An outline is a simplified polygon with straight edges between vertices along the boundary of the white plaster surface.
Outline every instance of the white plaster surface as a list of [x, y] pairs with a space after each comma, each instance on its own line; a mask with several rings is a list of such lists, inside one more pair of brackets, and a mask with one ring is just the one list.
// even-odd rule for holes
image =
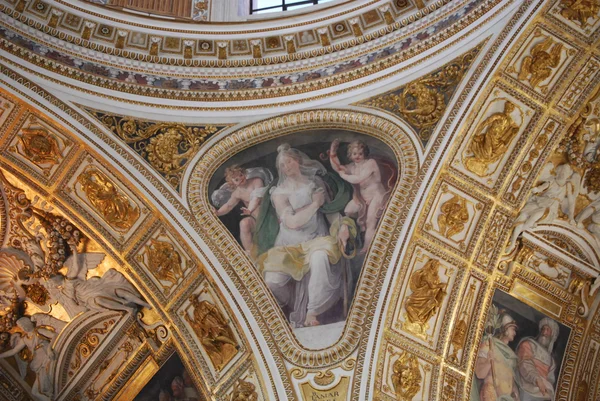
[[294, 330], [294, 333], [300, 343], [305, 347], [312, 349], [320, 349], [329, 347], [336, 343], [340, 337], [345, 327], [345, 321], [320, 326], [299, 328]]

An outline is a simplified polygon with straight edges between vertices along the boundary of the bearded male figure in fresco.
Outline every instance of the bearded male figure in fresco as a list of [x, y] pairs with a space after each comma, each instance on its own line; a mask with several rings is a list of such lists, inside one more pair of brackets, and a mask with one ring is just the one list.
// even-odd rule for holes
[[537, 337], [527, 337], [521, 340], [517, 347], [518, 367], [520, 375], [521, 395], [521, 401], [548, 401], [554, 399], [554, 386], [556, 379], [556, 370], [557, 366], [552, 353], [553, 347], [559, 333], [559, 326], [555, 321], [549, 318], [543, 318], [539, 323], [539, 333]]
[[481, 380], [474, 380], [474, 385], [471, 395], [471, 401], [522, 401], [519, 396], [518, 386], [516, 380], [518, 376], [517, 365], [517, 357], [508, 344], [514, 340], [518, 326], [511, 316], [507, 314], [503, 314], [501, 318], [501, 324], [499, 333], [494, 336], [488, 335], [481, 343], [475, 367], [475, 378]]

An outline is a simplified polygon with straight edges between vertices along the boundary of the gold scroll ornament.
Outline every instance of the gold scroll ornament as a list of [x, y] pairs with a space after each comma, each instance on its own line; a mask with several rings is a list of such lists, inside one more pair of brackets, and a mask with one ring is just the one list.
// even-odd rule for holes
[[392, 369], [392, 383], [394, 387], [395, 394], [398, 401], [411, 401], [419, 391], [421, 387], [422, 376], [419, 367], [418, 359], [414, 356], [404, 351], [394, 363]]
[[[524, 58], [521, 68], [518, 74], [518, 79], [522, 81], [528, 81], [533, 89], [535, 88], [552, 75], [554, 69], [559, 65], [563, 48], [562, 44], [554, 42], [551, 37], [546, 37], [544, 40], [534, 46], [531, 51], [531, 55]], [[547, 89], [548, 88], [542, 88], [542, 90]]]
[[342, 377], [337, 384], [328, 389], [317, 389], [309, 382], [302, 383], [300, 386], [303, 400], [306, 401], [346, 401], [348, 398], [349, 377]]
[[59, 163], [62, 156], [60, 148], [56, 138], [45, 129], [33, 129], [27, 128], [22, 130], [22, 135], [18, 138], [22, 145], [24, 156], [37, 165], [42, 165], [47, 164], [54, 165]]
[[140, 211], [134, 203], [102, 172], [92, 166], [88, 166], [79, 176], [77, 180], [90, 203], [111, 227], [118, 231], [127, 232], [138, 219], [140, 215]]

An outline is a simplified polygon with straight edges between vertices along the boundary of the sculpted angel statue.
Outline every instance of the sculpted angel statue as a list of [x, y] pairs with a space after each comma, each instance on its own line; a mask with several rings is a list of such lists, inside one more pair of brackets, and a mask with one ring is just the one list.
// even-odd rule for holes
[[[29, 368], [35, 373], [36, 377], [35, 381], [32, 386], [32, 394], [37, 400], [44, 401], [49, 401], [53, 399], [53, 384], [52, 367], [55, 356], [51, 347], [51, 343], [60, 330], [52, 331], [44, 327], [37, 327], [34, 323], [41, 314], [36, 314], [31, 317], [22, 317], [17, 322], [17, 326], [21, 330], [11, 335], [10, 341], [11, 349], [0, 354], [0, 358], [6, 358], [17, 355], [22, 351], [26, 349], [30, 352]], [[16, 358], [22, 377], [26, 377], [27, 367], [20, 358]], [[52, 326], [50, 319], [54, 321], [62, 323], [61, 328], [64, 323], [49, 316], [44, 316], [41, 322], [44, 326]]]
[[514, 224], [514, 230], [507, 248], [507, 253], [513, 250], [520, 234], [535, 227], [539, 224], [545, 222], [550, 222], [558, 218], [561, 213], [565, 214], [570, 222], [575, 223], [574, 218], [575, 204], [577, 197], [581, 190], [580, 187], [581, 177], [579, 173], [575, 172], [569, 164], [565, 164], [555, 167], [552, 163], [548, 163], [540, 175], [539, 184], [531, 190], [532, 194], [521, 210]]
[[65, 263], [67, 275], [59, 274], [52, 276], [49, 280], [42, 282], [52, 298], [63, 306], [71, 318], [84, 311], [88, 310], [99, 311], [112, 310], [133, 312], [138, 306], [152, 308], [141, 297], [141, 296], [133, 286], [121, 273], [114, 269], [110, 269], [101, 277], [86, 278], [88, 270], [96, 268], [105, 256], [101, 253], [86, 253], [80, 254], [72, 247], [72, 254]]

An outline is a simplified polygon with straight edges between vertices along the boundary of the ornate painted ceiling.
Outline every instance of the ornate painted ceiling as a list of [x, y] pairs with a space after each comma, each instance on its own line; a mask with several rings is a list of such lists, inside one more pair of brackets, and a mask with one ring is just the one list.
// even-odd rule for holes
[[[0, 193], [0, 400], [417, 400], [592, 401], [600, 398], [600, 314], [598, 307], [600, 249], [600, 3], [596, 0], [513, 1], [509, 0], [341, 1], [271, 18], [223, 23], [224, 2], [194, 1], [189, 22], [151, 18], [85, 2], [54, 0], [0, 0]], [[143, 10], [150, 2], [131, 2], [130, 8]]]

